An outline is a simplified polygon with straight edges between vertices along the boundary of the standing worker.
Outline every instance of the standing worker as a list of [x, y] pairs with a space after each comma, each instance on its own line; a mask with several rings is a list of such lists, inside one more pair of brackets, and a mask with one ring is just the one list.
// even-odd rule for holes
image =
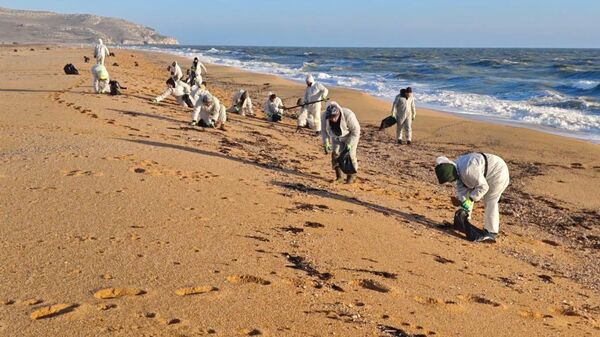
[[[336, 102], [331, 102], [328, 107], [324, 116], [323, 121], [324, 127], [321, 133], [325, 154], [332, 152], [332, 166], [336, 174], [336, 178], [335, 182], [338, 183], [343, 180], [343, 173], [342, 169], [339, 165], [338, 160], [343, 151], [348, 151], [355, 170], [358, 170], [357, 151], [361, 131], [359, 123], [353, 111], [347, 108], [343, 108]], [[356, 180], [356, 173], [347, 174], [346, 183], [351, 184]]]
[[170, 76], [176, 83], [182, 79], [183, 75], [182, 71], [180, 67], [177, 62], [178, 61], [174, 61], [171, 65], [167, 67], [168, 72], [169, 70]]
[[406, 133], [407, 144], [411, 146], [412, 140], [412, 122], [416, 117], [416, 108], [412, 94], [412, 90], [410, 87], [406, 89], [401, 89], [400, 94], [396, 96], [395, 100], [392, 107], [392, 114], [396, 119], [397, 126], [396, 133], [397, 144], [403, 144], [403, 133]]
[[203, 63], [199, 62], [199, 61], [198, 57], [195, 57], [192, 64], [191, 68], [189, 81], [189, 85], [193, 87], [194, 85], [199, 86], [200, 86], [203, 81], [202, 73], [206, 74], [207, 70]]
[[109, 56], [111, 54], [110, 53], [107, 47], [103, 44], [103, 40], [102, 39], [98, 39], [98, 44], [95, 46], [94, 51], [94, 57], [97, 61], [97, 64], [104, 65], [105, 58]]
[[493, 154], [479, 153], [470, 153], [458, 157], [455, 162], [450, 161], [447, 157], [437, 157], [435, 171], [436, 175], [440, 184], [457, 181], [457, 195], [458, 201], [462, 203], [461, 207], [470, 215], [475, 202], [482, 200], [485, 204], [485, 229], [481, 235], [473, 240], [476, 242], [487, 241], [495, 241], [499, 232], [499, 208], [498, 203], [502, 194], [509, 184], [510, 179], [508, 167], [502, 158]]
[[309, 74], [306, 78], [307, 87], [305, 91], [303, 102], [304, 104], [314, 102], [314, 103], [303, 106], [297, 122], [298, 128], [304, 127], [308, 124], [311, 129], [317, 132], [317, 134], [321, 132], [321, 109], [322, 107], [321, 102], [326, 101], [329, 93], [328, 89], [320, 83], [316, 83], [313, 76]]

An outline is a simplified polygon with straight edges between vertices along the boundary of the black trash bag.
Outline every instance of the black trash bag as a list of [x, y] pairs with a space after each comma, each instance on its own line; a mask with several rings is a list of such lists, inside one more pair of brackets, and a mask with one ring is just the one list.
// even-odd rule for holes
[[381, 121], [380, 127], [379, 129], [380, 131], [390, 127], [396, 124], [397, 122], [396, 118], [393, 116], [389, 116]]
[[274, 114], [273, 116], [272, 114], [271, 121], [274, 122], [278, 122], [282, 120], [282, 116], [278, 114]]
[[194, 108], [195, 106], [192, 101], [190, 97], [190, 95], [186, 94], [182, 97], [183, 100], [189, 108]]
[[468, 218], [468, 212], [463, 209], [460, 209], [456, 211], [454, 218], [454, 230], [460, 231], [464, 233], [469, 241], [474, 241], [483, 236], [484, 236], [484, 231], [476, 227], [471, 224]]
[[79, 75], [79, 71], [76, 69], [74, 65], [69, 63], [70, 64], [65, 65], [63, 69], [64, 69], [65, 74], [70, 75]]
[[343, 173], [348, 174], [356, 174], [357, 172], [356, 168], [354, 166], [351, 157], [349, 149], [345, 149], [339, 156], [336, 161], [337, 165], [342, 171]]
[[111, 80], [109, 83], [110, 87], [110, 95], [121, 95], [120, 89], [128, 89], [125, 87], [121, 86], [119, 82], [115, 80]]

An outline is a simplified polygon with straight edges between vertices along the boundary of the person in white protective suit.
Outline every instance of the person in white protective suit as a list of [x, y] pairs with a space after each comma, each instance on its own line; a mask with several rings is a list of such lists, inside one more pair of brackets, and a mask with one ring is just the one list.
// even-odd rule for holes
[[[325, 154], [332, 152], [332, 166], [336, 174], [336, 178], [335, 182], [341, 182], [343, 179], [343, 173], [337, 162], [340, 155], [344, 150], [349, 151], [350, 157], [354, 168], [358, 171], [357, 148], [360, 139], [361, 129], [358, 121], [354, 112], [347, 108], [343, 108], [336, 102], [331, 102], [328, 107], [326, 112], [323, 117], [322, 122], [324, 126], [321, 132]], [[347, 174], [346, 184], [352, 184], [356, 178], [356, 174]]]
[[[202, 97], [201, 101], [198, 101], [193, 113], [192, 121], [189, 125], [194, 126], [198, 125], [203, 127], [218, 128], [226, 132], [225, 124], [227, 120], [227, 114], [226, 109], [220, 102], [217, 97], [216, 97], [209, 94]], [[200, 120], [197, 118], [200, 117]]]
[[169, 72], [171, 78], [176, 82], [181, 80], [183, 76], [183, 73], [180, 67], [176, 61], [175, 60], [172, 64], [167, 67], [167, 69]]
[[110, 93], [110, 79], [109, 74], [105, 66], [101, 64], [95, 64], [91, 69], [93, 83], [94, 93]]
[[304, 94], [303, 103], [307, 103], [316, 102], [311, 104], [303, 106], [297, 120], [298, 128], [304, 127], [308, 125], [308, 126], [319, 134], [321, 130], [321, 111], [322, 105], [320, 101], [326, 101], [329, 93], [328, 89], [320, 83], [316, 83], [313, 76], [309, 74], [306, 78], [307, 87]]
[[206, 74], [208, 72], [206, 68], [203, 63], [202, 64], [196, 56], [194, 59], [190, 70], [189, 85], [193, 87], [194, 86], [200, 86], [200, 85], [203, 81], [202, 73]]
[[211, 95], [207, 87], [207, 83], [206, 81], [202, 81], [198, 86], [194, 86], [191, 91], [191, 97], [194, 102], [196, 102], [196, 107], [198, 102], [201, 102], [202, 98], [207, 95]]
[[182, 81], [175, 81], [170, 77], [166, 82], [167, 86], [166, 90], [160, 95], [153, 99], [153, 103], [158, 103], [172, 95], [177, 101], [177, 102], [183, 106], [187, 106], [191, 108], [195, 108], [195, 101], [191, 94], [191, 90], [190, 86]]
[[403, 133], [406, 133], [406, 140], [408, 145], [412, 145], [412, 123], [416, 117], [416, 107], [413, 95], [412, 94], [412, 90], [410, 87], [406, 89], [401, 89], [400, 94], [396, 96], [395, 100], [392, 107], [392, 114], [396, 119], [397, 122], [396, 137], [398, 144], [403, 144]]
[[284, 110], [285, 106], [284, 107], [282, 100], [274, 93], [270, 92], [263, 106], [263, 110], [266, 115], [268, 120], [272, 122], [278, 122], [282, 120], [284, 114]]
[[458, 157], [455, 162], [450, 161], [447, 157], [437, 157], [435, 170], [439, 183], [441, 184], [457, 181], [457, 195], [458, 201], [462, 203], [462, 208], [470, 214], [472, 211], [474, 203], [483, 200], [485, 207], [485, 222], [483, 234], [474, 240], [475, 242], [486, 241], [495, 241], [499, 231], [499, 207], [498, 203], [501, 196], [509, 184], [510, 180], [508, 167], [502, 158], [492, 154], [482, 153], [470, 153]]
[[249, 115], [250, 116], [254, 116], [252, 101], [247, 91], [242, 89], [232, 95], [232, 106], [226, 111], [231, 113], [235, 112], [243, 116]]
[[111, 54], [110, 53], [106, 45], [103, 44], [103, 40], [102, 39], [98, 39], [98, 43], [95, 47], [94, 50], [94, 58], [96, 59], [97, 63], [97, 64], [104, 65], [105, 58], [109, 56]]

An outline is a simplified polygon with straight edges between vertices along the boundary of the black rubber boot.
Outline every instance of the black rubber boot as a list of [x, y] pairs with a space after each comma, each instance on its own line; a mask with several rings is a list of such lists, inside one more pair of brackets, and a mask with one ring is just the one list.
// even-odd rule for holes
[[335, 170], [336, 175], [336, 179], [335, 179], [334, 183], [339, 183], [343, 181], [343, 173], [340, 167], [336, 167]]
[[348, 176], [347, 174], [346, 184], [353, 184], [355, 182], [356, 178], [356, 174], [349, 174]]

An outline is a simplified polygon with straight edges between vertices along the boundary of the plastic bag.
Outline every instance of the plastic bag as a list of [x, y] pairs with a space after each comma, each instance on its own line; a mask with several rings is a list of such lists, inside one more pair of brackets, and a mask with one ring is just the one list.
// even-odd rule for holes
[[397, 122], [396, 118], [393, 116], [389, 116], [381, 121], [380, 127], [379, 129], [380, 131], [390, 127], [396, 124]]
[[341, 169], [343, 173], [348, 174], [356, 174], [357, 172], [356, 168], [355, 168], [351, 157], [349, 149], [345, 149], [339, 156], [337, 159], [337, 166]]

